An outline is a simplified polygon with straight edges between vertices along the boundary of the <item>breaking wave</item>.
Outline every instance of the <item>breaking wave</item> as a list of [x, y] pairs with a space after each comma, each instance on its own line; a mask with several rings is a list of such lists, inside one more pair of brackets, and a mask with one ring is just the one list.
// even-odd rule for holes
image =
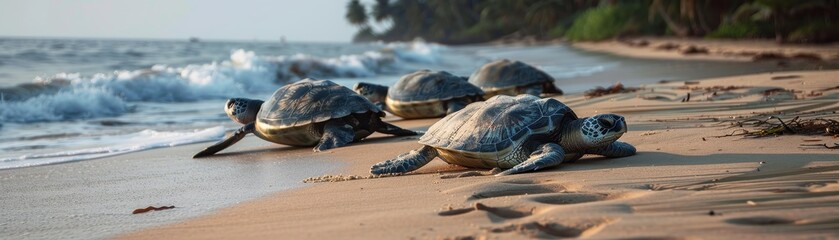
[[326, 58], [303, 54], [280, 56], [260, 56], [253, 52], [240, 49], [232, 51], [228, 60], [206, 64], [175, 67], [164, 65], [156, 65], [148, 69], [116, 71], [111, 73], [102, 73], [85, 76], [75, 73], [60, 73], [48, 78], [36, 78], [34, 82], [0, 90], [0, 122], [28, 123], [32, 122], [59, 121], [117, 116], [132, 110], [135, 102], [179, 102], [226, 98], [248, 94], [270, 92], [288, 82], [308, 77], [323, 79], [369, 77], [384, 73], [392, 73], [398, 71], [404, 62], [434, 63], [438, 61], [440, 46], [419, 42], [389, 44], [382, 50]]

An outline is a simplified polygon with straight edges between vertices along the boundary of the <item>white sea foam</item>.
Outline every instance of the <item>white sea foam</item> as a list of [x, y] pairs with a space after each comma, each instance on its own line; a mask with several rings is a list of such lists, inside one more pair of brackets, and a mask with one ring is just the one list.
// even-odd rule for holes
[[176, 146], [181, 145], [201, 142], [216, 141], [221, 139], [225, 133], [224, 127], [220, 126], [210, 128], [186, 132], [160, 132], [152, 130], [146, 130], [139, 132], [125, 135], [109, 136], [101, 142], [112, 143], [108, 146], [82, 149], [48, 153], [30, 154], [16, 157], [4, 158], [0, 158], [0, 169], [6, 169], [53, 164], [71, 162], [113, 156], [156, 148]]
[[387, 49], [392, 49], [394, 54], [398, 57], [398, 59], [410, 62], [427, 63], [434, 64], [439, 62], [441, 57], [440, 52], [444, 47], [438, 44], [431, 43], [427, 43], [423, 41], [414, 41], [409, 43], [390, 43], [386, 45]]
[[370, 51], [359, 54], [325, 58], [302, 54], [283, 56], [260, 56], [253, 52], [240, 49], [231, 52], [230, 59], [221, 62], [173, 67], [158, 64], [148, 69], [94, 74], [90, 76], [83, 76], [77, 73], [61, 73], [45, 79], [35, 79], [42, 83], [59, 80], [70, 82], [56, 91], [34, 91], [25, 88], [26, 93], [33, 95], [16, 101], [0, 99], [0, 122], [12, 122], [23, 123], [83, 119], [118, 116], [131, 110], [134, 102], [178, 102], [225, 98], [270, 92], [287, 82], [309, 77], [325, 79], [336, 78], [369, 77], [385, 72], [390, 72], [400, 67], [399, 62], [436, 62], [438, 58], [438, 49], [436, 45], [415, 42], [402, 44], [389, 44], [386, 51]]

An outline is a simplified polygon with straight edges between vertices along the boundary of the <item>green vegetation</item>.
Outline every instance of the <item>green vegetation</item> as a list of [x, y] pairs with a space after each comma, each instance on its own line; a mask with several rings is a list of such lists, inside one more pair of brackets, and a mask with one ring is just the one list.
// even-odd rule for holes
[[408, 41], [418, 38], [448, 44], [462, 44], [486, 42], [504, 38], [516, 38], [529, 37], [540, 39], [564, 38], [573, 41], [589, 41], [636, 35], [669, 35], [683, 37], [735, 38], [773, 38], [780, 42], [827, 42], [839, 40], [839, 0], [644, 0], [415, 0], [378, 0], [366, 6], [357, 0], [351, 0], [347, 6], [346, 20], [360, 28], [353, 40], [358, 41]]
[[742, 22], [738, 22], [722, 24], [717, 29], [706, 36], [709, 38], [732, 38], [736, 39], [747, 38], [766, 38], [774, 36], [771, 34], [772, 30], [771, 25], [766, 24], [762, 24], [758, 22], [746, 21]]
[[603, 40], [619, 36], [636, 34], [641, 32], [641, 26], [648, 11], [637, 4], [626, 4], [621, 6], [615, 5], [594, 8], [586, 10], [578, 17], [574, 21], [571, 27], [564, 36], [573, 41], [592, 41]]

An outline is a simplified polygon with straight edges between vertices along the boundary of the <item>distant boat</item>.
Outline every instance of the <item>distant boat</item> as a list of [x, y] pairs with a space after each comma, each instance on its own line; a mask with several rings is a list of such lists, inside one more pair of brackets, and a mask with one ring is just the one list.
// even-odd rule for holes
[[190, 37], [189, 40], [189, 42], [194, 43], [200, 42], [200, 39], [196, 37]]

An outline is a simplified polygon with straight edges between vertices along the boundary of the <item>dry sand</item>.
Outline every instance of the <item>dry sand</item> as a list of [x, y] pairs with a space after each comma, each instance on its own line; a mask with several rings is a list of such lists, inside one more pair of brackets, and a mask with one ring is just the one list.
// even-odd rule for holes
[[[700, 60], [735, 61], [753, 61], [760, 54], [764, 60], [778, 60], [772, 54], [786, 58], [810, 61], [815, 61], [816, 57], [824, 61], [839, 62], [839, 43], [819, 45], [805, 44], [779, 44], [770, 40], [718, 40], [651, 37], [640, 37], [598, 42], [581, 42], [572, 44], [576, 47], [590, 51], [605, 52], [629, 57], [659, 59]], [[707, 53], [695, 52], [687, 55], [683, 52], [692, 47], [701, 52], [703, 48]]]
[[[309, 183], [303, 188], [282, 192], [186, 221], [119, 236], [130, 239], [255, 239], [402, 239], [409, 238], [490, 239], [575, 237], [598, 239], [754, 239], [839, 238], [839, 150], [799, 146], [805, 143], [839, 143], [834, 136], [786, 136], [751, 139], [736, 137], [714, 138], [741, 128], [732, 125], [732, 121], [760, 114], [775, 115], [787, 120], [795, 116], [838, 118], [839, 97], [839, 71], [811, 71], [760, 74], [728, 77], [687, 83], [675, 82], [648, 85], [638, 92], [624, 93], [587, 99], [580, 94], [557, 97], [582, 116], [611, 112], [625, 115], [630, 129], [621, 139], [638, 147], [638, 155], [614, 159], [587, 157], [575, 163], [531, 173], [500, 177], [486, 176], [486, 170], [465, 169], [436, 160], [412, 174], [364, 180], [372, 164], [419, 147], [415, 137], [385, 138], [378, 134], [359, 144], [316, 154], [318, 158], [349, 164], [333, 172], [331, 177], [357, 175], [363, 178], [349, 181]], [[235, 161], [239, 159], [285, 159], [289, 161], [305, 161], [298, 152], [270, 151], [271, 147], [251, 141], [205, 161]], [[396, 125], [423, 130], [437, 119], [424, 120], [394, 121]], [[180, 148], [171, 149], [174, 158], [187, 158], [192, 153]], [[768, 91], [777, 88], [794, 91]], [[737, 86], [726, 91], [721, 87]], [[690, 101], [682, 102], [691, 93]]]

